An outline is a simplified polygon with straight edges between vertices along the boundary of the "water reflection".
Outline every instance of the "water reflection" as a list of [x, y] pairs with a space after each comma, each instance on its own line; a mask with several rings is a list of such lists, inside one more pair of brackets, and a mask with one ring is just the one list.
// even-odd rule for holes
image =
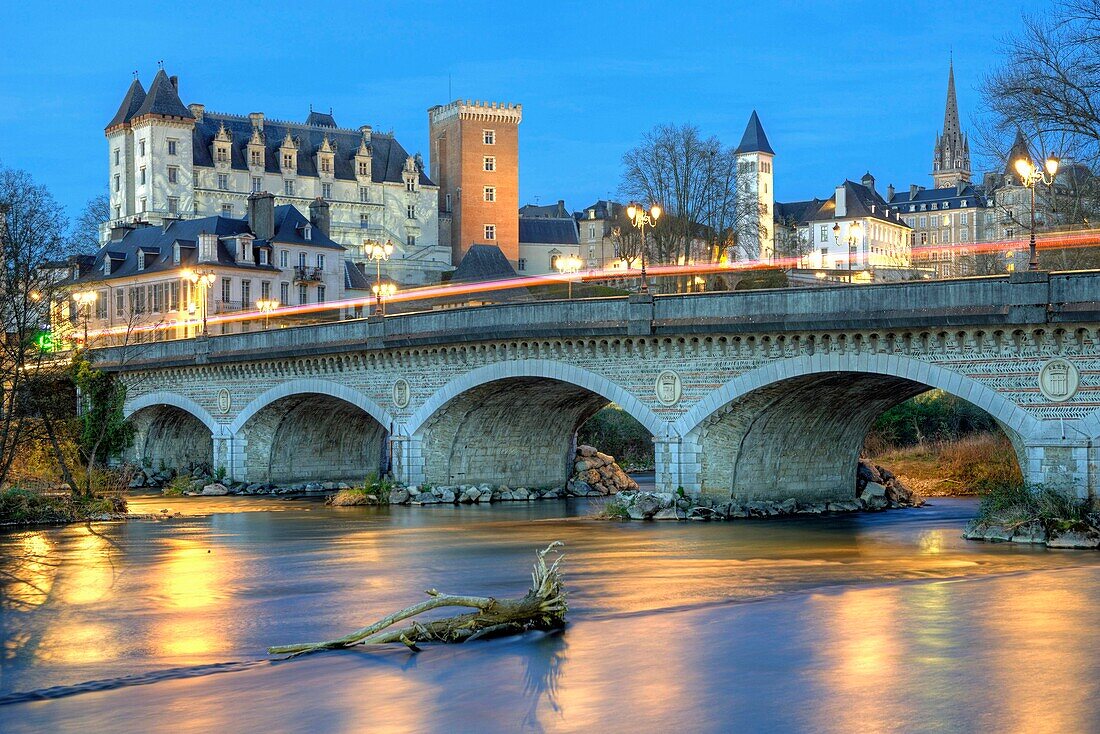
[[223, 620], [240, 562], [232, 550], [212, 544], [210, 537], [167, 538], [163, 542], [163, 558], [155, 578], [158, 585], [157, 596], [161, 602], [150, 634], [159, 653], [167, 657], [180, 657], [192, 660], [206, 660], [211, 653], [227, 651], [229, 639], [227, 631], [233, 628]]

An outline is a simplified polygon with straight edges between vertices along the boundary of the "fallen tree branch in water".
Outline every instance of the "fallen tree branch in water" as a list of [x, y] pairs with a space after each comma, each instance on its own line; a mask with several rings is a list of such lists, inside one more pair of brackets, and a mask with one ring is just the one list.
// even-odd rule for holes
[[[432, 589], [425, 592], [432, 598], [394, 613], [370, 625], [343, 637], [329, 641], [268, 647], [268, 654], [294, 657], [315, 652], [368, 644], [402, 643], [414, 651], [418, 650], [417, 643], [435, 641], [449, 643], [458, 643], [533, 630], [552, 630], [564, 627], [567, 607], [559, 566], [564, 556], [559, 551], [552, 564], [547, 566], [546, 555], [564, 544], [557, 540], [541, 551], [537, 551], [532, 574], [532, 586], [523, 598], [511, 599], [444, 594]], [[423, 622], [413, 621], [410, 625], [394, 629], [388, 629], [400, 622], [441, 607], [469, 607], [478, 611]]]

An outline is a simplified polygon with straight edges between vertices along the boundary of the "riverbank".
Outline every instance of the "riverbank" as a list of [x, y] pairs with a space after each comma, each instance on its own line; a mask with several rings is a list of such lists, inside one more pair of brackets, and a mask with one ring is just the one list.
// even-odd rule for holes
[[899, 479], [916, 492], [925, 497], [982, 495], [992, 490], [1022, 485], [1023, 481], [1016, 455], [1011, 444], [1003, 434], [982, 432], [952, 441], [929, 441], [913, 446], [889, 448], [870, 457], [874, 463], [888, 467]]
[[124, 519], [129, 517], [126, 499], [121, 495], [90, 496], [76, 495], [69, 491], [42, 491], [14, 487], [0, 491], [0, 526], [21, 526]]

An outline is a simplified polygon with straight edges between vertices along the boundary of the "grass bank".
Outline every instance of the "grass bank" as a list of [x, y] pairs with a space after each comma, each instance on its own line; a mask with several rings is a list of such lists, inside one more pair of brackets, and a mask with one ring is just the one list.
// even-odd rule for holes
[[119, 494], [94, 497], [74, 496], [67, 492], [46, 492], [14, 487], [0, 491], [0, 524], [18, 525], [68, 523], [96, 519], [105, 519], [127, 513], [126, 499]]
[[909, 487], [924, 496], [969, 495], [1016, 489], [1023, 486], [1023, 479], [1013, 447], [1002, 433], [980, 432], [954, 440], [926, 441], [918, 445], [896, 448], [886, 448], [869, 457], [873, 463], [887, 467]]

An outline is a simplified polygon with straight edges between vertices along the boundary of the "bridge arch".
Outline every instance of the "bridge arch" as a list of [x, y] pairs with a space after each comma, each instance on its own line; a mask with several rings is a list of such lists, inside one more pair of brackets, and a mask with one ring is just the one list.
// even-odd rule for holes
[[856, 467], [863, 440], [876, 418], [887, 409], [929, 389], [938, 389], [967, 401], [988, 412], [1006, 431], [1026, 476], [1026, 445], [1040, 436], [1040, 420], [976, 380], [933, 364], [901, 355], [865, 354], [816, 354], [777, 361], [745, 373], [724, 384], [693, 407], [673, 425], [697, 456], [699, 490], [707, 494], [751, 499], [756, 495], [775, 496], [789, 490], [789, 496], [811, 500], [847, 498], [854, 491]]
[[286, 484], [313, 481], [362, 481], [367, 474], [383, 472], [385, 439], [393, 425], [393, 417], [374, 401], [353, 388], [326, 380], [312, 379], [296, 379], [274, 386], [251, 401], [228, 427], [243, 452], [243, 475], [251, 482]]
[[192, 465], [203, 464], [210, 468], [213, 462], [213, 437], [221, 432], [221, 428], [207, 410], [190, 398], [166, 391], [157, 391], [140, 396], [125, 405], [123, 412], [135, 427], [134, 441], [128, 452], [128, 459], [136, 463], [156, 469], [185, 469]]
[[503, 362], [474, 369], [441, 386], [409, 419], [409, 433], [421, 453], [423, 480], [433, 484], [489, 484], [530, 487], [563, 486], [570, 472], [572, 446], [577, 429], [594, 414], [614, 401], [656, 437], [667, 434], [667, 424], [623, 387], [598, 374], [567, 364], [541, 358]]

